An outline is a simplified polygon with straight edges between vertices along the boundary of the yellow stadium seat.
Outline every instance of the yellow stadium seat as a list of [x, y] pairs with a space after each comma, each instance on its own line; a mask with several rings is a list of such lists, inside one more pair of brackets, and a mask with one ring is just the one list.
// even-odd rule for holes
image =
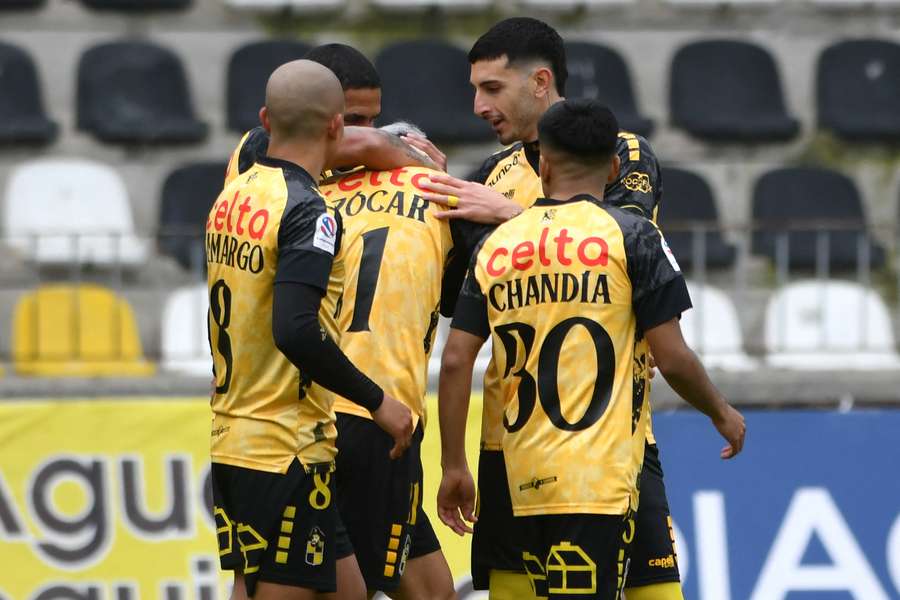
[[46, 285], [23, 296], [15, 307], [13, 317], [13, 365], [17, 373], [25, 375], [67, 377], [149, 376], [155, 372], [155, 366], [144, 359], [133, 311], [127, 302], [107, 288], [93, 285], [70, 286], [64, 285]]

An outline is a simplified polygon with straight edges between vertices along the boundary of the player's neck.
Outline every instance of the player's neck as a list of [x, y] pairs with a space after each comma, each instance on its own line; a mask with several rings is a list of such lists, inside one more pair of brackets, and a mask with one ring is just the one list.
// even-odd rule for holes
[[571, 183], [563, 183], [552, 186], [550, 190], [544, 190], [547, 197], [559, 201], [565, 201], [575, 196], [588, 194], [602, 202], [604, 195], [604, 188], [587, 186], [582, 182], [573, 182]]
[[278, 159], [288, 161], [301, 167], [316, 180], [325, 166], [325, 148], [320, 144], [309, 144], [283, 143], [273, 137], [269, 144], [267, 152], [267, 156]]

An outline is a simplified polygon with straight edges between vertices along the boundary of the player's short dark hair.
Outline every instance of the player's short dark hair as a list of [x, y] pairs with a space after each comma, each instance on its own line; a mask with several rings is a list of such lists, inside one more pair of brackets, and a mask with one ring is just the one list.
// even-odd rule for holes
[[538, 123], [539, 138], [541, 145], [563, 152], [574, 161], [587, 165], [601, 164], [611, 160], [615, 154], [619, 127], [616, 117], [610, 109], [596, 100], [590, 99], [579, 99], [557, 102], [548, 109]]
[[340, 81], [343, 90], [356, 89], [381, 88], [381, 79], [375, 67], [367, 57], [353, 47], [343, 44], [331, 43], [318, 46], [310, 50], [303, 58], [314, 61], [332, 70]]
[[506, 56], [510, 65], [523, 61], [541, 60], [548, 63], [553, 73], [558, 94], [564, 95], [567, 73], [565, 48], [562, 38], [554, 28], [542, 21], [528, 17], [515, 17], [503, 20], [495, 24], [475, 42], [468, 55], [470, 65], [482, 60], [493, 60]]

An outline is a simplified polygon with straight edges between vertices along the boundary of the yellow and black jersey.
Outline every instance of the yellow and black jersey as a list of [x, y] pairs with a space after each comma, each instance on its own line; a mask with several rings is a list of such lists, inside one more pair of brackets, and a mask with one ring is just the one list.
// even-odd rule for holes
[[[607, 204], [621, 207], [640, 215], [655, 220], [662, 193], [661, 171], [655, 154], [649, 144], [643, 137], [620, 131], [615, 147], [621, 163], [619, 176], [615, 182], [607, 186], [604, 199]], [[530, 207], [542, 194], [542, 186], [538, 172], [539, 146], [536, 142], [527, 144], [519, 142], [489, 157], [471, 179], [495, 189], [524, 208]], [[494, 396], [498, 377], [496, 365], [492, 361], [485, 372], [483, 388], [483, 407], [481, 447], [486, 450], [500, 450], [500, 440], [502, 436], [501, 413], [501, 402]], [[474, 238], [483, 237], [486, 227], [470, 227], [469, 231], [457, 232], [458, 246], [474, 247], [477, 242]], [[651, 426], [648, 419], [648, 442], [655, 443]], [[459, 271], [464, 268], [464, 264], [457, 264], [450, 268]], [[466, 226], [459, 224], [458, 230]]]
[[[341, 349], [354, 364], [380, 384], [385, 392], [407, 405], [416, 419], [425, 417], [425, 396], [427, 384], [427, 366], [436, 329], [443, 273], [452, 245], [449, 225], [433, 216], [442, 208], [423, 199], [419, 182], [435, 172], [430, 169], [409, 167], [390, 171], [356, 171], [322, 187], [322, 191], [341, 216], [344, 224], [342, 248], [346, 279], [337, 315]], [[336, 411], [371, 418], [367, 410], [343, 398], [337, 398]]]
[[637, 507], [637, 480], [643, 457], [647, 417], [648, 345], [642, 332], [677, 316], [691, 305], [684, 279], [659, 230], [648, 220], [585, 195], [562, 201], [539, 199], [519, 216], [501, 225], [479, 244], [461, 292], [452, 326], [491, 340], [494, 359], [499, 368], [496, 389], [502, 403], [503, 447], [515, 515], [583, 513], [622, 514]]
[[[217, 385], [212, 400], [212, 462], [284, 474], [296, 456], [305, 466], [332, 462], [335, 452], [334, 395], [309, 381], [275, 346], [272, 330], [273, 286], [280, 281], [306, 284], [328, 292], [323, 305], [335, 306], [343, 273], [340, 257], [341, 231], [340, 215], [329, 209], [314, 180], [303, 168], [286, 161], [257, 155], [255, 163], [239, 175], [231, 172], [231, 183], [226, 186], [211, 209], [206, 226], [206, 248], [210, 297], [209, 334]], [[320, 323], [331, 334], [335, 333], [333, 310], [321, 310]]]

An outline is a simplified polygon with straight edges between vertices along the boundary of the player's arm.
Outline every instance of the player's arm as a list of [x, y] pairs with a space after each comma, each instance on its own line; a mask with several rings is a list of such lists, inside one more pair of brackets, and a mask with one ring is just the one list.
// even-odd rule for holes
[[481, 293], [471, 268], [460, 297], [442, 357], [439, 385], [439, 415], [441, 438], [441, 462], [443, 474], [438, 493], [438, 513], [441, 520], [457, 534], [471, 533], [472, 529], [466, 522], [474, 522], [475, 486], [465, 455], [465, 437], [473, 369], [479, 350], [490, 333], [485, 296]]
[[324, 202], [317, 197], [303, 199], [295, 203], [283, 216], [278, 236], [278, 260], [275, 277], [272, 322], [272, 333], [276, 346], [295, 366], [317, 383], [369, 410], [377, 424], [394, 438], [395, 444], [391, 452], [392, 459], [398, 456], [409, 446], [413, 430], [411, 412], [403, 404], [392, 398], [353, 365], [320, 325], [318, 315], [322, 297], [326, 292], [335, 252], [340, 244], [340, 225], [325, 209]]
[[739, 453], [743, 446], [746, 428], [742, 415], [728, 403], [724, 397], [714, 386], [701, 362], [696, 355], [687, 345], [683, 338], [678, 319], [673, 318], [645, 332], [651, 349], [656, 359], [656, 364], [663, 376], [676, 393], [698, 410], [710, 418], [717, 429], [730, 445], [720, 452], [723, 459], [731, 458]]
[[731, 407], [713, 385], [701, 363], [687, 345], [682, 336], [679, 323], [680, 315], [692, 306], [686, 283], [678, 265], [659, 230], [645, 218], [632, 219], [625, 232], [628, 251], [628, 272], [632, 283], [633, 303], [637, 325], [646, 337], [657, 367], [676, 392], [686, 401], [711, 418], [716, 427], [729, 444], [721, 453], [722, 458], [730, 458], [738, 454], [743, 447], [745, 428], [743, 417]]
[[374, 128], [349, 126], [344, 128], [344, 136], [333, 159], [325, 167], [331, 169], [351, 165], [363, 165], [373, 170], [389, 170], [400, 167], [415, 166], [434, 168], [439, 168], [435, 162], [421, 151], [412, 147], [398, 136]]

